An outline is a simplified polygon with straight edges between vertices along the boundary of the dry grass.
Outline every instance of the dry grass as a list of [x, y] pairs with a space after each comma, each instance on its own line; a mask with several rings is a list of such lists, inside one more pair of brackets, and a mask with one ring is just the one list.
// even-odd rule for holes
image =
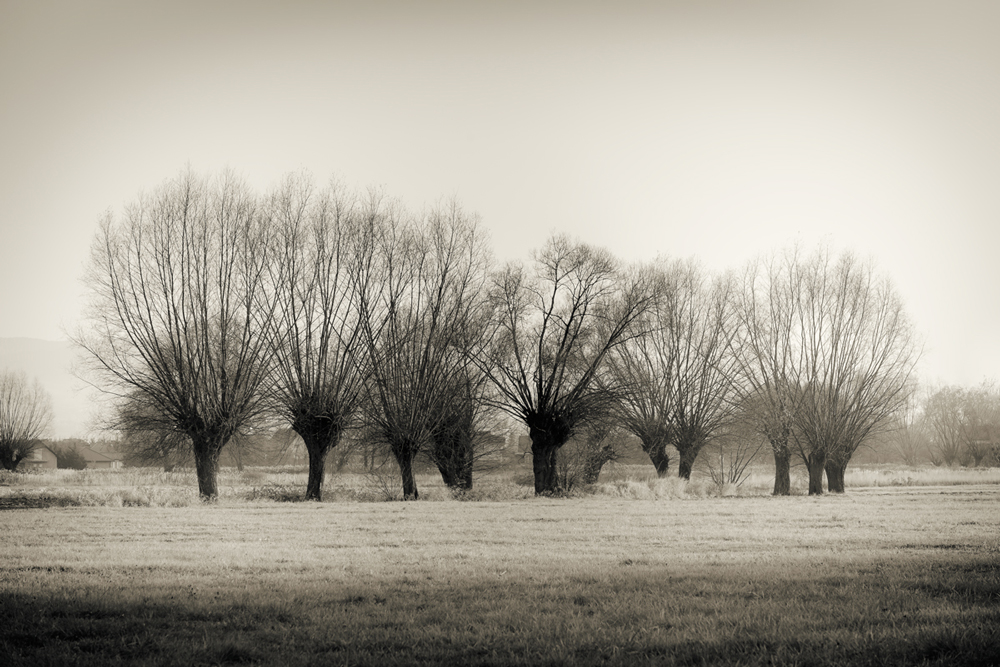
[[[0, 472], [0, 506], [109, 506], [183, 507], [199, 504], [195, 474], [192, 470], [167, 473], [151, 468], [130, 468], [115, 470], [51, 470], [29, 474]], [[754, 469], [742, 485], [718, 487], [707, 475], [695, 474], [689, 482], [672, 476], [659, 480], [651, 465], [608, 464], [596, 485], [574, 489], [573, 495], [648, 500], [770, 495], [773, 485], [773, 472], [765, 468]], [[849, 468], [845, 479], [848, 490], [890, 487], [943, 486], [970, 484], [1000, 484], [1000, 468], [975, 469], [895, 466], [883, 467]], [[247, 501], [301, 501], [307, 480], [304, 468], [273, 467], [269, 468], [223, 469], [219, 479], [221, 504], [240, 504]], [[531, 472], [523, 469], [480, 476], [474, 489], [457, 496], [444, 486], [438, 474], [417, 475], [422, 501], [519, 501], [533, 496]], [[328, 475], [323, 498], [328, 502], [375, 502], [400, 499], [403, 495], [396, 474], [378, 474], [345, 473]], [[792, 473], [792, 495], [805, 495], [807, 486], [806, 472], [798, 466]]]
[[630, 500], [596, 496], [499, 502], [337, 503], [294, 504], [230, 499], [217, 505], [185, 507], [74, 507], [0, 512], [6, 538], [0, 546], [0, 655], [12, 665], [433, 664], [679, 664], [784, 665], [999, 664], [1000, 650], [1000, 487], [988, 486], [877, 488], [821, 498], [695, 498], [670, 480], [607, 482], [622, 496], [654, 494], [660, 500]]

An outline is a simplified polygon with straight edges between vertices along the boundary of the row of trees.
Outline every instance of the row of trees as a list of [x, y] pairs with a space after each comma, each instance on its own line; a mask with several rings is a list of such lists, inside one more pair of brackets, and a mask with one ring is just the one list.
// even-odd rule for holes
[[893, 450], [910, 466], [928, 460], [936, 465], [975, 467], [1000, 465], [1000, 387], [988, 381], [974, 387], [964, 387], [953, 385], [931, 388], [914, 394], [907, 406], [898, 413], [896, 426], [887, 439]]
[[644, 266], [626, 266], [602, 249], [555, 235], [525, 263], [495, 266], [480, 221], [452, 201], [416, 217], [377, 191], [358, 196], [336, 187], [320, 191], [306, 177], [290, 176], [268, 196], [257, 196], [230, 173], [209, 181], [188, 172], [101, 222], [86, 280], [93, 294], [86, 326], [76, 338], [90, 358], [94, 382], [117, 398], [112, 427], [172, 448], [180, 437], [193, 449], [201, 496], [215, 498], [219, 454], [228, 441], [278, 417], [302, 437], [311, 458], [307, 497], [320, 499], [325, 457], [349, 429], [357, 428], [390, 451], [400, 469], [405, 497], [417, 498], [412, 462], [420, 452], [434, 461], [448, 485], [470, 487], [477, 440], [505, 414], [523, 423], [531, 437], [535, 491], [544, 494], [561, 488], [557, 452], [574, 435], [616, 424], [638, 437], [660, 474], [668, 473], [670, 446], [679, 452], [678, 473], [686, 478], [700, 450], [737, 418], [753, 415], [757, 430], [769, 437], [778, 470], [774, 492], [787, 494], [789, 458], [797, 454], [810, 465], [810, 493], [821, 493], [824, 471], [831, 490], [843, 490], [843, 470], [856, 447], [888, 422], [905, 400], [916, 355], [910, 326], [890, 284], [852, 256], [834, 257], [824, 249], [806, 258], [794, 250], [751, 266], [743, 273], [710, 278], [693, 262], [660, 260]]

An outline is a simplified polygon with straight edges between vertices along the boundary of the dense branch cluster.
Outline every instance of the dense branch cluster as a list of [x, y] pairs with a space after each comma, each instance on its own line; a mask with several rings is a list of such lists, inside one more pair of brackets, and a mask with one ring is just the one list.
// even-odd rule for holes
[[678, 473], [687, 478], [701, 449], [750, 430], [769, 440], [778, 466], [775, 493], [787, 493], [788, 459], [796, 454], [835, 485], [855, 448], [892, 420], [906, 402], [916, 353], [911, 330], [891, 285], [851, 255], [800, 257], [795, 251], [753, 265], [742, 275], [710, 276], [694, 262], [660, 260], [644, 266], [626, 266], [607, 251], [555, 234], [528, 261], [495, 268], [485, 233], [477, 218], [450, 201], [415, 216], [377, 190], [358, 195], [336, 185], [318, 190], [306, 176], [290, 176], [262, 197], [229, 173], [208, 181], [187, 172], [101, 222], [87, 279], [93, 297], [87, 325], [77, 340], [88, 351], [95, 382], [118, 399], [112, 427], [136, 435], [154, 452], [191, 447], [203, 497], [215, 498], [219, 452], [232, 439], [280, 421], [300, 435], [311, 458], [307, 498], [320, 499], [325, 457], [351, 431], [380, 444], [398, 465], [405, 497], [417, 498], [413, 460], [424, 455], [454, 489], [471, 487], [473, 466], [499, 414], [521, 423], [530, 436], [536, 494], [565, 489], [569, 469], [558, 465], [559, 450], [575, 436], [592, 461], [581, 469], [581, 479], [593, 479], [627, 432], [639, 440], [660, 474], [667, 474], [672, 450], [678, 452]]

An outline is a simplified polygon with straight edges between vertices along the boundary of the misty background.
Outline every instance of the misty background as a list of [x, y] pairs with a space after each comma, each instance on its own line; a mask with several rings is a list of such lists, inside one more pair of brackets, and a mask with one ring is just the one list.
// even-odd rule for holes
[[94, 402], [69, 373], [73, 353], [68, 342], [83, 304], [82, 274], [98, 219], [189, 166], [202, 174], [229, 166], [263, 191], [289, 171], [306, 170], [320, 181], [336, 176], [352, 187], [381, 187], [414, 210], [452, 196], [483, 217], [500, 260], [523, 258], [553, 231], [565, 231], [628, 260], [696, 256], [711, 270], [737, 269], [754, 256], [798, 242], [809, 248], [821, 242], [871, 258], [893, 279], [925, 344], [920, 376], [924, 383], [974, 384], [1000, 375], [997, 250], [1000, 246], [1000, 125], [1000, 43], [995, 38], [1000, 6], [990, 2], [657, 2], [590, 3], [318, 2], [37, 2], [6, 0], [0, 7], [0, 362], [38, 377], [55, 400], [54, 438], [82, 434]]

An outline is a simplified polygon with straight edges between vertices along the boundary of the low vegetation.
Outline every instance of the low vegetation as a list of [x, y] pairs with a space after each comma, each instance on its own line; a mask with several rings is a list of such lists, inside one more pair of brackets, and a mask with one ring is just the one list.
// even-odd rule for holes
[[[105, 506], [179, 507], [200, 504], [194, 469], [177, 469], [169, 473], [155, 468], [128, 468], [111, 470], [46, 470], [25, 474], [0, 471], [0, 507]], [[605, 466], [597, 483], [576, 485], [566, 497], [629, 498], [639, 500], [770, 495], [774, 472], [764, 466], [754, 467], [739, 486], [714, 481], [708, 471], [687, 480], [675, 477], [659, 478], [653, 466], [610, 463]], [[303, 500], [308, 474], [306, 466], [275, 466], [269, 467], [223, 468], [219, 476], [220, 504], [235, 505], [259, 501], [293, 502]], [[848, 489], [855, 490], [888, 487], [917, 487], [963, 485], [1000, 484], [1000, 468], [954, 468], [874, 465], [847, 470]], [[473, 489], [457, 491], [446, 486], [436, 472], [426, 471], [415, 476], [422, 489], [421, 501], [510, 501], [526, 499], [534, 494], [532, 473], [521, 466], [482, 476]], [[380, 502], [402, 499], [402, 488], [394, 472], [347, 473], [327, 474], [324, 502]], [[793, 495], [806, 495], [808, 484], [807, 472], [800, 466], [791, 474]]]
[[[1000, 656], [1000, 486], [990, 485], [873, 487], [820, 498], [752, 497], [693, 497], [692, 483], [611, 475], [588, 495], [566, 498], [533, 498], [532, 479], [496, 481], [497, 489], [523, 488], [524, 499], [463, 503], [427, 492], [418, 503], [281, 503], [263, 493], [251, 498], [247, 490], [303, 485], [306, 472], [223, 472], [219, 504], [202, 504], [187, 473], [158, 474], [157, 494], [187, 494], [190, 507], [69, 507], [7, 511], [0, 515], [9, 538], [0, 543], [0, 653], [9, 665], [446, 664], [642, 665], [646, 664], [803, 665], [998, 664]], [[5, 499], [73, 490], [66, 499], [112, 491], [110, 480], [130, 480], [132, 494], [152, 472], [65, 472], [22, 477], [22, 483], [2, 488]], [[652, 501], [612, 498], [623, 489], [660, 489], [660, 483], [677, 485]], [[331, 501], [348, 480], [331, 477]]]

